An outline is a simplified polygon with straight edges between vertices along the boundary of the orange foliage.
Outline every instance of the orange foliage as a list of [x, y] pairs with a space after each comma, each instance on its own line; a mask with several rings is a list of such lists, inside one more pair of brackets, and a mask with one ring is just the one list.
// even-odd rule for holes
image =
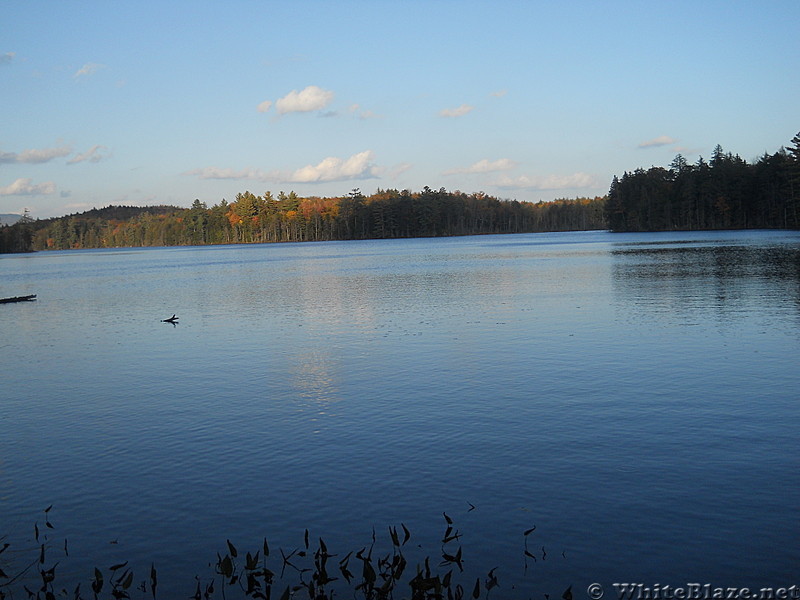
[[308, 197], [300, 200], [299, 210], [302, 212], [303, 216], [306, 220], [310, 220], [314, 214], [319, 215], [324, 218], [332, 218], [338, 215], [339, 209], [339, 200], [335, 198]]
[[226, 216], [232, 227], [240, 224], [244, 221], [241, 217], [231, 210], [227, 212], [225, 216]]

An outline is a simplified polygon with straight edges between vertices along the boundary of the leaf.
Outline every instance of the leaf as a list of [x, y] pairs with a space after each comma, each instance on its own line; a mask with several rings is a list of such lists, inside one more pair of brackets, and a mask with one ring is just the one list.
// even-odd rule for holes
[[476, 581], [472, 594], [473, 599], [478, 599], [480, 596], [480, 578], [477, 578]]
[[230, 555], [235, 559], [238, 555], [237, 549], [235, 547], [230, 541], [231, 540], [226, 540], [230, 553]]
[[410, 531], [407, 528], [402, 522], [401, 526], [404, 532], [404, 536], [403, 545], [410, 539], [411, 535]]
[[8, 576], [0, 567], [0, 578], [8, 578]]
[[442, 585], [446, 588], [450, 587], [450, 584], [452, 576], [452, 570], [449, 570], [445, 575], [442, 582]]
[[571, 585], [563, 592], [562, 597], [563, 600], [571, 600], [573, 599], [572, 590], [571, 591], [572, 586]]
[[309, 548], [309, 533], [308, 529], [305, 529], [304, 540], [306, 550], [307, 549]]
[[266, 538], [264, 538], [263, 545], [263, 549], [264, 555], [265, 557], [269, 556], [269, 548], [268, 543]]
[[229, 555], [226, 555], [224, 559], [220, 563], [220, 573], [227, 578], [231, 577], [233, 571], [233, 567], [231, 559]]
[[363, 569], [362, 576], [365, 581], [372, 585], [376, 580], [376, 574], [370, 562], [365, 560], [363, 564]]
[[525, 536], [527, 536], [531, 533], [536, 529], [536, 528], [535, 524], [533, 527], [523, 532], [524, 537]]
[[452, 525], [453, 522], [451, 518], [445, 513], [443, 513], [445, 519], [448, 524]]
[[496, 567], [488, 571], [486, 585], [487, 592], [493, 588], [499, 585], [498, 578], [494, 575], [494, 571], [498, 568]]
[[389, 530], [393, 545], [396, 546], [400, 546], [400, 544], [396, 529], [397, 528], [389, 527]]
[[2, 547], [1, 549], [0, 547], [0, 553], [4, 552], [10, 545], [9, 543], [4, 543]]
[[290, 587], [287, 585], [286, 589], [285, 589], [280, 598], [280, 600], [289, 600], [290, 596]]
[[128, 560], [123, 563], [117, 564], [111, 566], [110, 569], [112, 571], [116, 571], [124, 567], [128, 564]]
[[35, 535], [35, 539], [38, 543], [39, 539], [39, 532], [38, 523], [35, 523], [34, 527]]
[[258, 567], [259, 553], [258, 550], [253, 557], [248, 551], [246, 557], [246, 570], [254, 570]]
[[53, 508], [53, 506], [52, 504], [45, 509], [44, 508], [44, 512], [47, 513]]
[[150, 579], [151, 591], [154, 600], [156, 595], [157, 581], [157, 573], [153, 563], [151, 563]]
[[102, 573], [95, 566], [94, 573], [94, 580], [92, 583], [92, 588], [95, 594], [99, 594], [102, 589], [104, 583]]
[[48, 570], [44, 570], [40, 571], [41, 576], [44, 584], [52, 583], [55, 578], [55, 566]]
[[125, 579], [122, 584], [122, 588], [126, 590], [130, 587], [133, 581], [133, 573], [134, 572], [130, 571]]

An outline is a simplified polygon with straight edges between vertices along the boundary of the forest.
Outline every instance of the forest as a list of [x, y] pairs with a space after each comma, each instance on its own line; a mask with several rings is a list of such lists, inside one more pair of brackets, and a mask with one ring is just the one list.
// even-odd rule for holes
[[470, 194], [425, 188], [420, 192], [380, 190], [367, 197], [357, 189], [342, 198], [300, 197], [293, 192], [274, 196], [270, 191], [258, 196], [246, 190], [229, 203], [225, 199], [210, 208], [196, 199], [189, 209], [169, 206], [139, 207], [113, 206], [59, 218], [35, 220], [25, 217], [13, 226], [0, 228], [0, 252], [23, 252], [32, 250], [286, 242], [451, 236], [479, 234], [605, 229], [604, 197], [532, 203], [500, 200], [480, 192]]
[[731, 153], [727, 153], [717, 144], [708, 163], [701, 157], [696, 164], [689, 164], [679, 153], [668, 168], [654, 167], [627, 172], [620, 178], [614, 177], [607, 198], [605, 213], [608, 228], [615, 231], [711, 230], [720, 229], [800, 228], [800, 132], [793, 139], [789, 149], [782, 148], [773, 154], [766, 153], [752, 164]]
[[34, 220], [25, 215], [14, 225], [0, 225], [0, 253], [89, 248], [194, 245], [402, 238], [606, 229], [616, 232], [771, 228], [800, 229], [800, 133], [796, 134], [790, 145], [751, 163], [717, 146], [708, 162], [701, 157], [692, 165], [679, 153], [668, 167], [638, 168], [613, 179], [607, 196], [532, 203], [501, 199], [479, 192], [470, 194], [426, 187], [419, 192], [380, 189], [367, 197], [357, 189], [342, 197], [299, 197], [295, 192], [257, 195], [246, 191], [210, 207], [196, 199], [189, 209], [172, 206], [112, 206], [58, 218]]

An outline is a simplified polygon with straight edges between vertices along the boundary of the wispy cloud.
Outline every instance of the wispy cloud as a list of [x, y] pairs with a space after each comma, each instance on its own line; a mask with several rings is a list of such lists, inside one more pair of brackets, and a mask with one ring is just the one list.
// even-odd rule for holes
[[391, 179], [395, 179], [405, 172], [413, 168], [413, 164], [408, 162], [399, 163], [388, 170], [388, 174]]
[[258, 112], [263, 113], [268, 112], [271, 107], [273, 103], [273, 102], [269, 100], [264, 100], [266, 101], [261, 102], [257, 107]]
[[84, 203], [73, 203], [65, 204], [64, 207], [71, 210], [76, 210], [80, 209], [89, 210], [93, 206], [89, 203], [82, 202]]
[[375, 113], [370, 110], [366, 110], [362, 108], [359, 104], [355, 103], [350, 106], [348, 110], [350, 114], [361, 120], [366, 120], [375, 118], [379, 118], [379, 115]]
[[31, 178], [21, 178], [16, 180], [8, 186], [0, 187], [0, 196], [22, 195], [27, 196], [46, 195], [54, 193], [56, 189], [55, 184], [51, 181], [38, 184], [33, 184]]
[[107, 147], [100, 145], [95, 145], [84, 153], [78, 154], [66, 162], [69, 165], [84, 162], [89, 162], [96, 163], [106, 158], [107, 156]]
[[92, 75], [105, 66], [105, 65], [97, 63], [86, 63], [79, 69], [73, 74], [73, 78], [78, 79], [83, 77], [87, 77]]
[[19, 153], [0, 151], [0, 164], [19, 163], [36, 164], [48, 162], [56, 158], [66, 156], [72, 152], [71, 148], [67, 147], [61, 147], [57, 148], [31, 149], [24, 150]]
[[439, 116], [447, 118], [454, 118], [463, 116], [471, 112], [474, 108], [472, 105], [463, 104], [456, 108], [443, 109], [439, 112]]
[[[314, 85], [310, 85], [300, 91], [293, 90], [283, 97], [274, 102], [277, 112], [281, 115], [296, 112], [311, 112], [321, 110], [328, 106], [332, 101], [334, 97], [334, 92], [326, 90]], [[259, 112], [266, 112], [273, 104], [269, 101], [263, 101], [259, 106]], [[270, 102], [268, 106], [266, 102]]]
[[503, 97], [508, 94], [506, 89], [500, 89], [502, 90], [498, 90], [491, 93], [491, 96], [499, 98]]
[[643, 142], [638, 145], [638, 148], [643, 149], [658, 147], [669, 145], [675, 143], [677, 140], [669, 136], [663, 135], [653, 139]]
[[16, 52], [7, 52], [0, 55], [0, 65], [7, 65], [11, 63], [16, 55]]
[[467, 167], [454, 168], [443, 172], [442, 175], [463, 174], [468, 174], [485, 173], [509, 170], [517, 166], [516, 162], [507, 158], [502, 158], [494, 161], [490, 161], [486, 159], [481, 160]]
[[316, 164], [310, 164], [292, 171], [272, 171], [266, 172], [260, 169], [249, 168], [238, 170], [228, 168], [208, 167], [196, 169], [183, 174], [192, 175], [202, 179], [222, 179], [251, 180], [264, 182], [287, 183], [317, 183], [337, 181], [360, 180], [378, 177], [378, 168], [373, 161], [374, 156], [372, 151], [368, 150], [343, 159], [338, 157], [328, 157]]
[[231, 168], [222, 168], [211, 166], [185, 172], [184, 175], [192, 175], [202, 179], [218, 179], [222, 180], [226, 179], [239, 180], [266, 180], [266, 173], [260, 170], [251, 168], [239, 170], [235, 170]]
[[557, 175], [535, 176], [522, 175], [517, 177], [502, 176], [494, 183], [499, 187], [513, 189], [550, 190], [573, 189], [581, 189], [598, 187], [599, 183], [595, 176], [581, 172], [570, 175]]

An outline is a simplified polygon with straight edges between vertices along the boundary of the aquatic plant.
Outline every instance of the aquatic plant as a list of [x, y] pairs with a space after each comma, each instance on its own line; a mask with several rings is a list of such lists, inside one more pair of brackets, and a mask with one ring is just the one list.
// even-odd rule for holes
[[[459, 600], [489, 598], [500, 585], [497, 566], [479, 574], [465, 571], [462, 535], [449, 515], [443, 512], [445, 528], [440, 540], [439, 556], [416, 556], [414, 566], [409, 565], [406, 548], [413, 535], [405, 524], [388, 527], [388, 544], [379, 542], [374, 528], [369, 544], [340, 556], [331, 552], [322, 537], [312, 541], [308, 528], [304, 532], [302, 545], [289, 551], [279, 547], [276, 556], [265, 537], [257, 549], [242, 553], [232, 541], [226, 540], [224, 551], [216, 553], [216, 561], [211, 566], [212, 572], [204, 577], [195, 576], [194, 592], [189, 598], [200, 600], [247, 598], [265, 600], [299, 598], [314, 600], [332, 600], [340, 595], [367, 600], [389, 600], [404, 598], [412, 600]], [[83, 581], [68, 586], [57, 580], [57, 569], [69, 556], [69, 542], [57, 543], [41, 531], [37, 521], [34, 525], [35, 546], [27, 545], [17, 549], [0, 537], [0, 600], [18, 598], [49, 600], [60, 598], [83, 600], [106, 598], [121, 600], [136, 598], [158, 600], [158, 571], [152, 562], [146, 579], [137, 579], [128, 561], [113, 564], [105, 569], [94, 567], [92, 574]], [[528, 538], [536, 530], [534, 526], [522, 532], [524, 567], [527, 573], [529, 559], [535, 563], [538, 559], [528, 548]], [[44, 510], [44, 528], [54, 530], [49, 517], [51, 506]], [[572, 600], [571, 586], [562, 595], [563, 600]], [[8, 558], [14, 552], [14, 558], [28, 557], [22, 564]], [[546, 560], [546, 549], [541, 547], [541, 559]], [[506, 589], [502, 597], [510, 597]]]

